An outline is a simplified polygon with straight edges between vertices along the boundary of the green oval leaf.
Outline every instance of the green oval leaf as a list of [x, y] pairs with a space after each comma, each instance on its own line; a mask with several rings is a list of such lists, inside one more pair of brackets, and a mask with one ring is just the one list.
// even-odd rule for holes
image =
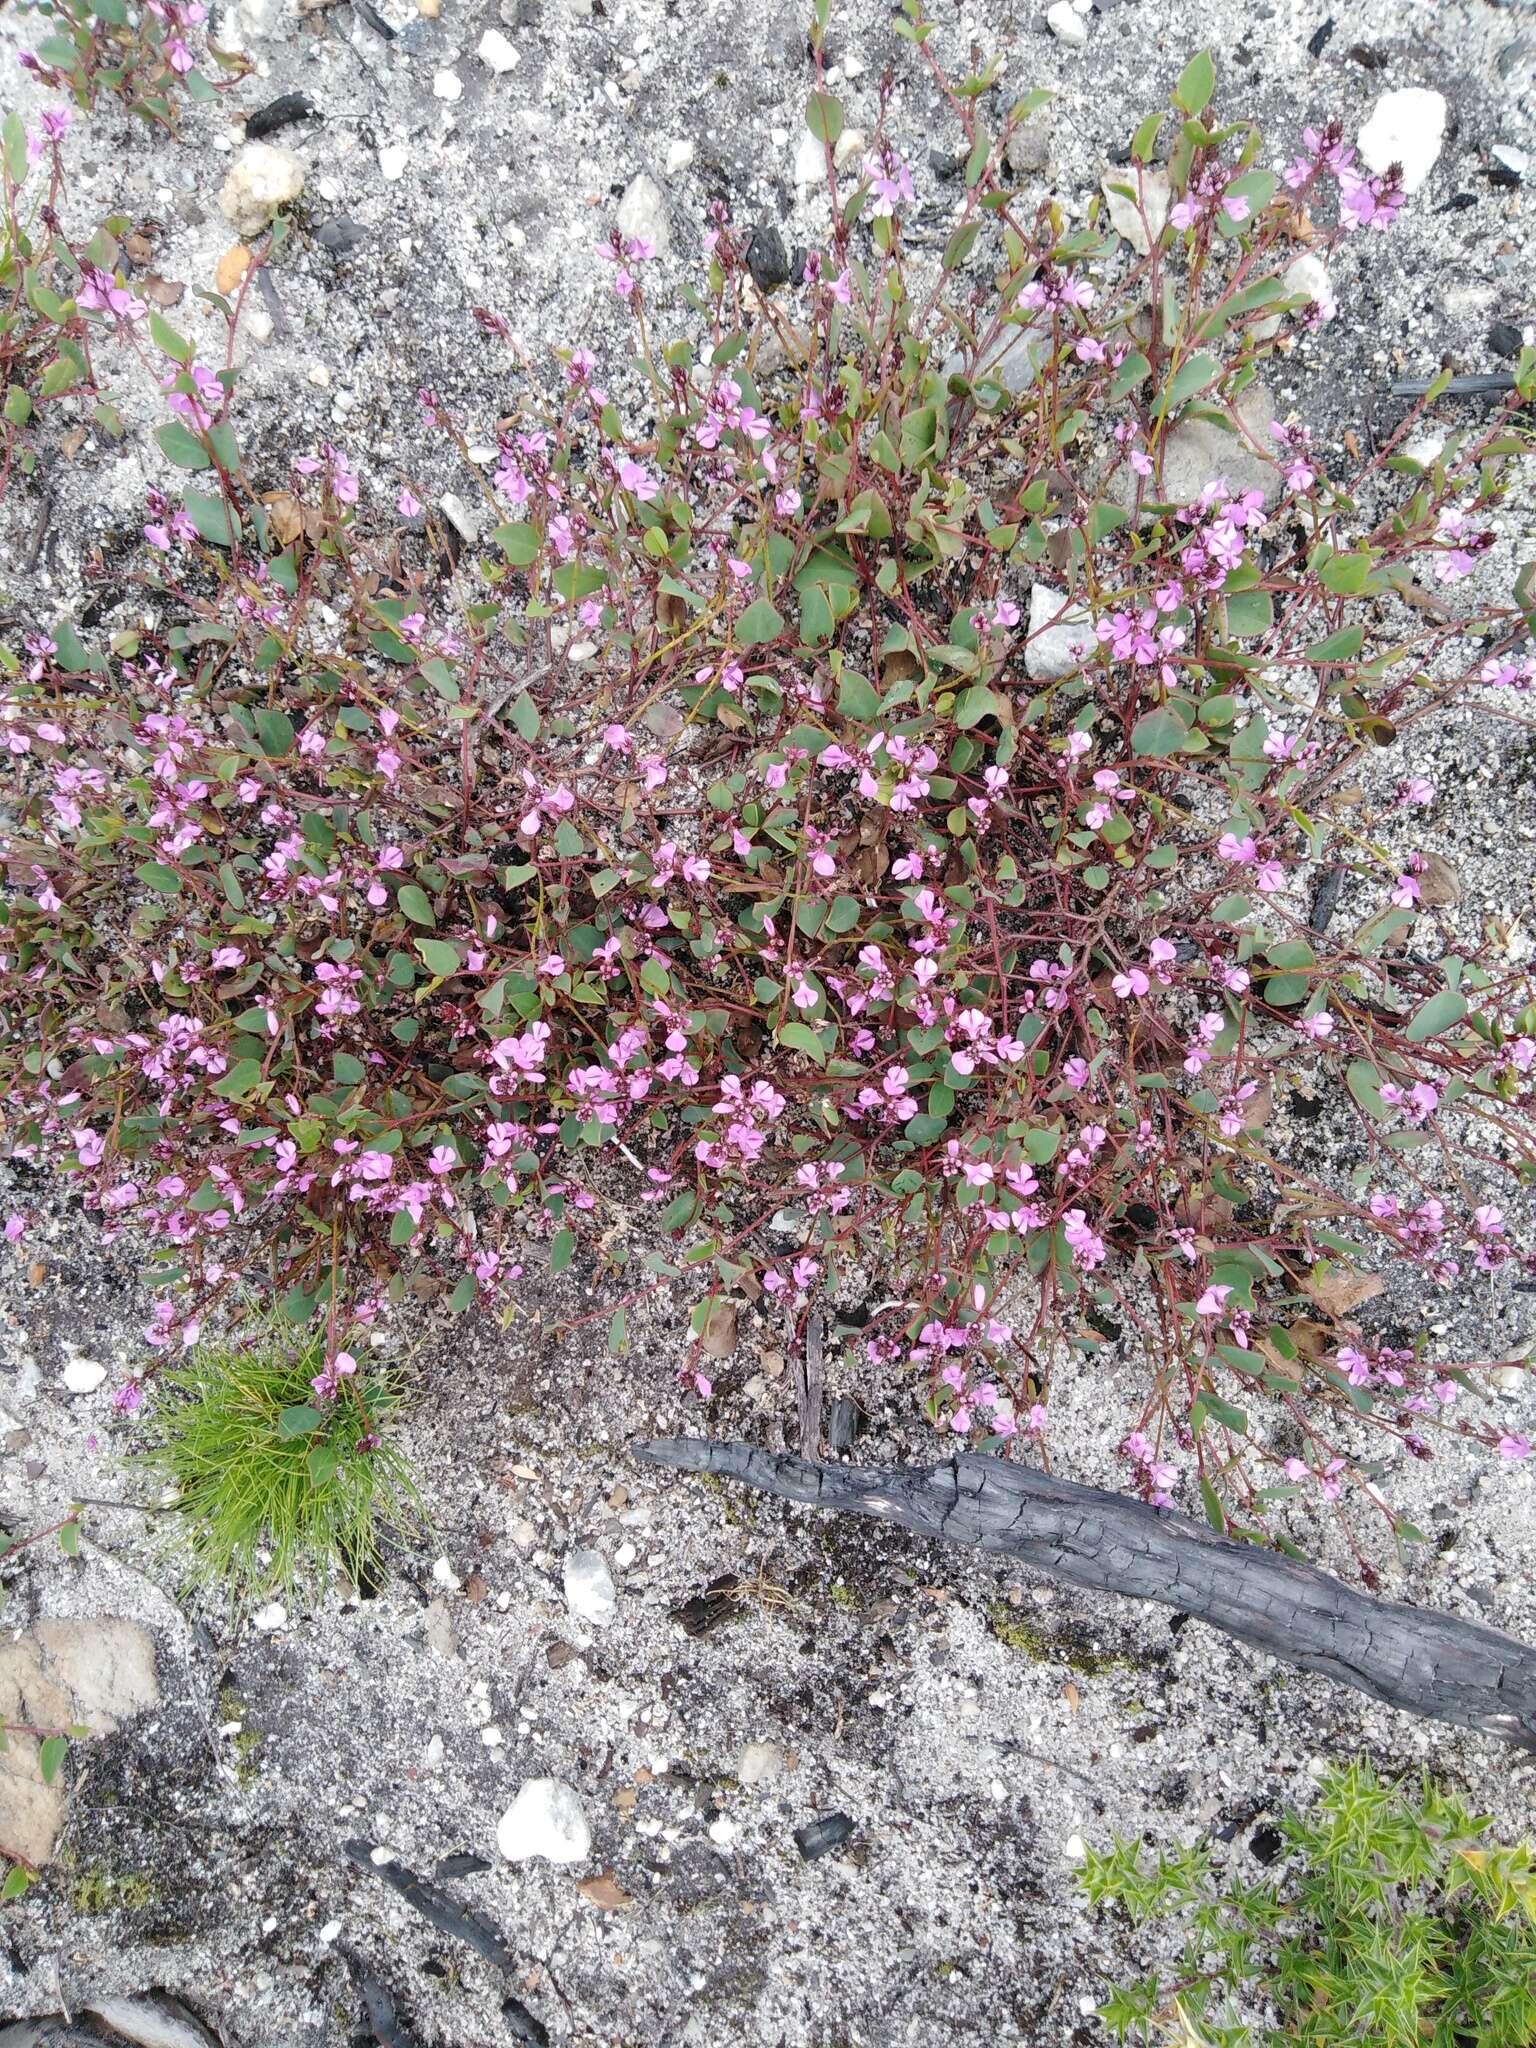
[[1174, 710], [1166, 705], [1144, 713], [1136, 722], [1131, 735], [1133, 751], [1139, 757], [1163, 758], [1175, 754], [1188, 738], [1189, 729]]
[[1421, 1043], [1455, 1026], [1467, 1016], [1469, 1007], [1464, 997], [1456, 990], [1444, 990], [1427, 1001], [1417, 1012], [1406, 1028], [1405, 1036], [1410, 1042]]

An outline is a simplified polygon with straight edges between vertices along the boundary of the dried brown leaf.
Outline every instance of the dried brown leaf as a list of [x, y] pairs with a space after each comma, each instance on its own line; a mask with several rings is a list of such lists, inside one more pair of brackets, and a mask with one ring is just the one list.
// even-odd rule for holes
[[617, 1912], [626, 1910], [634, 1904], [633, 1898], [614, 1879], [610, 1869], [596, 1877], [577, 1881], [577, 1888], [588, 1900], [603, 1911]]
[[185, 284], [168, 280], [156, 273], [151, 273], [140, 282], [138, 289], [143, 297], [162, 310], [173, 308], [180, 302], [186, 292]]
[[709, 1357], [722, 1360], [733, 1355], [737, 1342], [737, 1313], [735, 1305], [730, 1302], [717, 1301], [710, 1310], [701, 1337], [702, 1348]]
[[1462, 892], [1458, 873], [1441, 855], [1432, 853], [1424, 857], [1417, 874], [1421, 902], [1428, 907], [1437, 908], [1454, 906], [1461, 901]]
[[1300, 1283], [1300, 1291], [1326, 1315], [1336, 1319], [1349, 1314], [1384, 1291], [1384, 1283], [1379, 1275], [1357, 1273], [1340, 1266], [1328, 1266], [1304, 1276]]

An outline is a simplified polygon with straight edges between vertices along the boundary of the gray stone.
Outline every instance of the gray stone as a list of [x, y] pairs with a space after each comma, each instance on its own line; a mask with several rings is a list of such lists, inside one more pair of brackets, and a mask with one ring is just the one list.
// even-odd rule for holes
[[[995, 379], [1012, 395], [1016, 396], [1031, 388], [1038, 378], [1041, 362], [1050, 345], [1048, 334], [1038, 328], [1011, 326], [1004, 329], [982, 356], [974, 377]], [[940, 373], [943, 378], [966, 372], [966, 360], [958, 351], [944, 359]]]
[[563, 1583], [568, 1608], [572, 1615], [597, 1628], [607, 1628], [617, 1619], [617, 1604], [613, 1580], [606, 1560], [597, 1549], [578, 1549], [569, 1554], [564, 1564]]
[[1111, 170], [1104, 175], [1101, 184], [1111, 225], [1142, 256], [1149, 254], [1152, 240], [1160, 236], [1166, 224], [1172, 200], [1169, 174], [1162, 170], [1142, 170], [1141, 191], [1145, 222], [1134, 198], [1127, 197], [1124, 187], [1135, 193], [1137, 189], [1137, 167], [1128, 166]]
[[1087, 46], [1088, 39], [1087, 25], [1069, 0], [1057, 0], [1047, 11], [1046, 20], [1052, 34], [1066, 46], [1080, 49]]
[[1005, 160], [1012, 173], [1019, 174], [1045, 170], [1050, 164], [1054, 129], [1054, 111], [1048, 105], [1020, 123], [1012, 132], [1005, 147]]
[[[0, 1644], [0, 1722], [47, 1728], [85, 1727], [92, 1736], [112, 1732], [135, 1713], [160, 1702], [153, 1638], [145, 1628], [124, 1618], [89, 1618], [39, 1621], [32, 1633]], [[53, 1850], [66, 1808], [66, 1788], [62, 1775], [46, 1786], [40, 1775], [37, 1738], [13, 1732], [0, 1758], [0, 1842], [38, 1866], [46, 1863]]]
[[590, 1853], [591, 1831], [580, 1798], [571, 1786], [551, 1777], [526, 1781], [497, 1827], [497, 1845], [504, 1859], [518, 1863], [538, 1858], [557, 1864], [581, 1862]]
[[1025, 650], [1025, 670], [1033, 680], [1053, 680], [1075, 672], [1082, 666], [1085, 655], [1095, 645], [1089, 612], [1080, 607], [1070, 607], [1056, 624], [1052, 624], [1069, 604], [1066, 594], [1037, 582], [1030, 590], [1029, 635]]
[[[1146, 500], [1184, 505], [1195, 499], [1207, 483], [1222, 477], [1234, 494], [1257, 488], [1266, 506], [1275, 503], [1283, 479], [1274, 461], [1261, 459], [1253, 447], [1269, 450], [1276, 446], [1269, 427], [1275, 416], [1273, 400], [1263, 385], [1251, 384], [1233, 407], [1244, 430], [1243, 436], [1223, 426], [1204, 420], [1188, 420], [1173, 430], [1163, 452], [1163, 483], [1157, 492], [1148, 479]], [[1107, 486], [1109, 498], [1129, 511], [1134, 505], [1140, 480], [1128, 464], [1121, 462]]]

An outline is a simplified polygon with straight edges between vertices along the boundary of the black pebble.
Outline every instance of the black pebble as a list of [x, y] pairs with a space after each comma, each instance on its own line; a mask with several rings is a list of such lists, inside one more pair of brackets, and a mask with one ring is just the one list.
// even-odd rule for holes
[[1520, 174], [1516, 171], [1496, 158], [1491, 158], [1487, 166], [1487, 176], [1494, 186], [1504, 188], [1518, 188], [1522, 182]]
[[285, 94], [250, 114], [246, 119], [245, 136], [248, 141], [263, 138], [299, 121], [318, 117], [318, 111], [308, 95], [300, 92]]
[[443, 1858], [434, 1866], [434, 1877], [439, 1880], [449, 1880], [477, 1874], [491, 1868], [489, 1861], [471, 1852], [457, 1852]]
[[1513, 359], [1518, 357], [1524, 345], [1522, 330], [1511, 321], [1498, 321], [1489, 330], [1488, 339], [1489, 345], [1497, 356], [1504, 359]]
[[349, 255], [366, 240], [366, 231], [348, 216], [338, 215], [323, 223], [316, 231], [315, 238], [328, 252], [339, 258]]
[[832, 1813], [795, 1830], [795, 1841], [801, 1857], [807, 1862], [815, 1860], [841, 1846], [854, 1833], [854, 1822], [844, 1813]]
[[1326, 45], [1334, 32], [1335, 24], [1334, 19], [1330, 16], [1317, 28], [1309, 39], [1306, 46], [1311, 56], [1315, 59], [1320, 57]]

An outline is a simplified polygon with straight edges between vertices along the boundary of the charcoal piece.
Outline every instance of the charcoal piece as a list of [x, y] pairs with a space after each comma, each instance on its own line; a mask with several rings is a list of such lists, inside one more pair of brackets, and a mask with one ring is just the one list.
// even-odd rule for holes
[[795, 1833], [796, 1846], [803, 1860], [814, 1861], [840, 1847], [854, 1833], [854, 1822], [848, 1815], [838, 1812], [820, 1818], [797, 1829]]
[[471, 1852], [457, 1852], [441, 1858], [434, 1868], [434, 1878], [438, 1881], [446, 1881], [482, 1873], [492, 1867], [488, 1860]]
[[359, 1969], [359, 1982], [367, 2023], [372, 2032], [368, 2038], [380, 2048], [421, 2048], [419, 2037], [400, 2020], [393, 1998], [385, 1986], [365, 1970]]
[[510, 2039], [515, 2043], [526, 2044], [526, 2048], [548, 2048], [549, 2036], [547, 2029], [521, 2001], [510, 1995], [502, 2004], [501, 2016], [507, 2024]]
[[1342, 864], [1336, 863], [1326, 869], [1315, 891], [1309, 927], [1314, 934], [1320, 936], [1325, 934], [1337, 910], [1344, 886], [1346, 871]]
[[728, 1618], [736, 1609], [740, 1585], [735, 1575], [727, 1574], [713, 1581], [700, 1593], [692, 1596], [670, 1610], [670, 1618], [679, 1623], [687, 1634], [693, 1637], [703, 1636]]
[[462, 1910], [438, 1886], [395, 1861], [377, 1864], [372, 1860], [373, 1844], [363, 1839], [351, 1839], [344, 1844], [346, 1855], [358, 1867], [396, 1890], [415, 1911], [441, 1932], [462, 1940], [484, 1959], [510, 1977], [519, 1974], [520, 1966], [495, 1928], [474, 1912]]
[[835, 1455], [849, 1448], [862, 1429], [864, 1418], [858, 1404], [851, 1397], [843, 1396], [833, 1402], [828, 1412], [826, 1424], [826, 1436], [829, 1450]]
[[745, 1443], [673, 1439], [635, 1445], [636, 1454], [650, 1463], [731, 1478], [789, 1502], [868, 1516], [914, 1531], [1008, 1555], [1068, 1583], [1172, 1606], [1266, 1653], [1360, 1690], [1392, 1707], [1473, 1729], [1536, 1754], [1536, 1650], [1500, 1632], [1440, 1611], [1377, 1598], [1285, 1554], [1220, 1537], [1209, 1525], [1107, 1490], [1088, 1487], [993, 1456], [964, 1454], [929, 1468], [894, 1466], [865, 1471], [767, 1452]]
[[319, 117], [318, 109], [306, 93], [296, 92], [282, 95], [251, 113], [246, 119], [245, 136], [247, 141], [262, 139], [298, 122]]
[[766, 293], [790, 281], [792, 273], [790, 259], [783, 239], [777, 228], [768, 222], [760, 222], [755, 226], [746, 251], [746, 262], [753, 280], [759, 291]]

